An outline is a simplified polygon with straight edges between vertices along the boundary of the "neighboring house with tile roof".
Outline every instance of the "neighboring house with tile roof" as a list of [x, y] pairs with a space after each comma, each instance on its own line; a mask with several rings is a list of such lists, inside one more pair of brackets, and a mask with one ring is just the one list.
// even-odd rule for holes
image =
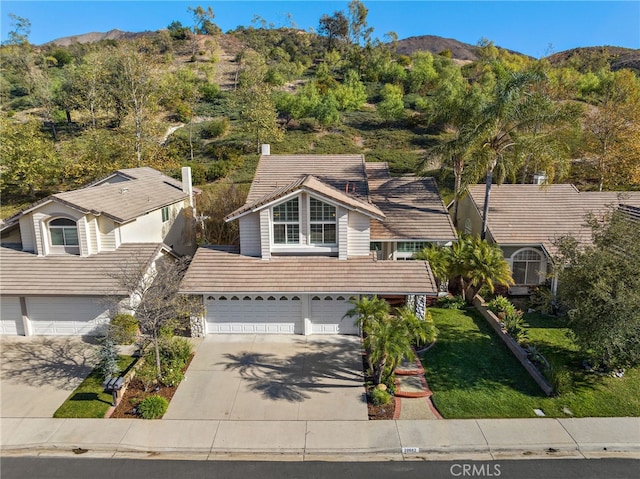
[[193, 334], [225, 333], [358, 334], [353, 318], [346, 318], [345, 314], [352, 306], [348, 300], [357, 295], [375, 294], [408, 300], [419, 312], [423, 310], [426, 296], [437, 295], [437, 288], [428, 264], [423, 261], [392, 261], [410, 257], [412, 249], [429, 242], [445, 244], [456, 240], [456, 233], [433, 181], [427, 178], [391, 178], [385, 164], [366, 164], [363, 155], [278, 155], [262, 154], [245, 205], [228, 215], [226, 221], [239, 221], [240, 243], [238, 251], [217, 247], [199, 247], [181, 286], [181, 293], [203, 295], [207, 314], [192, 324]]
[[183, 181], [178, 181], [150, 168], [145, 167], [119, 170], [109, 176], [77, 190], [54, 194], [34, 204], [0, 224], [0, 259], [2, 270], [0, 278], [0, 333], [34, 335], [95, 334], [110, 314], [104, 296], [128, 294], [120, 290], [116, 276], [121, 266], [133, 260], [151, 266], [156, 259], [165, 254], [193, 254], [196, 247], [193, 214], [193, 191], [189, 169], [183, 169]]
[[[499, 245], [511, 267], [515, 283], [511, 290], [512, 294], [526, 294], [534, 287], [548, 282], [552, 269], [553, 258], [557, 251], [556, 241], [562, 237], [570, 235], [583, 243], [591, 242], [591, 230], [586, 217], [591, 213], [602, 216], [611, 207], [624, 207], [631, 215], [640, 209], [640, 192], [580, 192], [572, 184], [555, 184], [538, 186], [533, 184], [504, 184], [492, 186], [487, 225], [487, 239]], [[480, 234], [482, 227], [482, 213], [484, 206], [485, 185], [470, 185], [459, 202], [457, 223], [460, 231], [471, 234]]]

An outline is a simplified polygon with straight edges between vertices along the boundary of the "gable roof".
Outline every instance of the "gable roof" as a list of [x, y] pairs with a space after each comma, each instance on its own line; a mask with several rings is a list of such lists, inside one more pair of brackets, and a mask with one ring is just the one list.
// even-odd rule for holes
[[[182, 191], [182, 183], [152, 168], [145, 167], [118, 170], [114, 173], [85, 187], [70, 191], [54, 194], [36, 203], [5, 221], [1, 227], [4, 229], [14, 224], [19, 217], [35, 209], [42, 204], [53, 201], [67, 206], [84, 213], [91, 213], [95, 215], [104, 215], [119, 223], [125, 223], [147, 213], [188, 198], [187, 194]], [[196, 193], [200, 191], [193, 189]]]
[[227, 252], [214, 247], [199, 247], [180, 287], [180, 292], [192, 294], [221, 293], [298, 293], [389, 294], [421, 294], [434, 295], [438, 293], [428, 262], [423, 261], [378, 261], [371, 257], [350, 258], [344, 261], [333, 257], [311, 256], [284, 256], [272, 257], [269, 261]]
[[435, 180], [431, 178], [425, 178], [410, 176], [391, 178], [385, 163], [367, 163], [367, 170], [372, 201], [382, 210], [386, 217], [385, 222], [371, 221], [371, 241], [406, 239], [411, 240], [426, 239], [449, 242], [457, 240], [457, 235], [451, 219], [439, 193]]
[[226, 217], [226, 221], [237, 219], [247, 213], [257, 211], [269, 205], [278, 200], [298, 191], [305, 191], [310, 192], [334, 201], [342, 205], [351, 210], [355, 210], [378, 219], [384, 219], [385, 215], [377, 206], [339, 190], [319, 180], [312, 175], [307, 175], [296, 180], [290, 184], [278, 189], [267, 195], [251, 203], [246, 204]]
[[[556, 184], [540, 186], [529, 184], [518, 184], [508, 185], [504, 184], [492, 186], [489, 209], [488, 232], [496, 243], [504, 245], [513, 244], [541, 244], [551, 256], [556, 253], [555, 240], [563, 236], [571, 235], [580, 241], [587, 243], [591, 241], [591, 231], [585, 217], [590, 213], [603, 214], [609, 205], [625, 204], [634, 207], [640, 207], [640, 192], [580, 192], [571, 184]], [[481, 216], [483, 212], [485, 185], [471, 185], [466, 189]]]
[[122, 265], [137, 259], [143, 264], [149, 264], [164, 250], [168, 251], [168, 247], [160, 243], [141, 243], [139, 244], [123, 244], [116, 251], [104, 252], [85, 257], [74, 255], [50, 255], [42, 258], [29, 252], [25, 252], [5, 247], [0, 247], [0, 261], [2, 265], [2, 275], [0, 275], [0, 294], [25, 296], [34, 295], [88, 295], [97, 296], [109, 294], [127, 294], [120, 286], [117, 275]]

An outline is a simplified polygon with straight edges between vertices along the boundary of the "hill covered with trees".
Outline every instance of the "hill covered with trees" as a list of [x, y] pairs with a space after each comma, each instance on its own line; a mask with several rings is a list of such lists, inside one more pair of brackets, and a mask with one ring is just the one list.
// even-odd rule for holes
[[[495, 181], [530, 182], [534, 174], [543, 170], [551, 181], [571, 181], [585, 189], [640, 189], [640, 85], [638, 70], [610, 60], [611, 51], [538, 60], [496, 47], [486, 39], [467, 51], [471, 58], [463, 58], [451, 46], [438, 51], [406, 50], [392, 33], [379, 40], [368, 23], [365, 3], [353, 0], [344, 10], [322, 15], [315, 32], [270, 27], [263, 20], [222, 34], [211, 9], [192, 7], [193, 25], [173, 22], [164, 30], [118, 39], [35, 46], [28, 43], [29, 20], [16, 17], [9, 41], [0, 47], [2, 191], [3, 219], [28, 203], [49, 193], [76, 187], [119, 168], [147, 165], [176, 175], [181, 165], [191, 165], [196, 183], [204, 186], [200, 210], [215, 218], [241, 204], [254, 171], [261, 142], [271, 144], [272, 153], [363, 153], [368, 161], [387, 161], [394, 174], [412, 173], [434, 175], [448, 200], [466, 183], [483, 181], [489, 172]], [[207, 230], [221, 241], [231, 241], [234, 234], [212, 223]]]

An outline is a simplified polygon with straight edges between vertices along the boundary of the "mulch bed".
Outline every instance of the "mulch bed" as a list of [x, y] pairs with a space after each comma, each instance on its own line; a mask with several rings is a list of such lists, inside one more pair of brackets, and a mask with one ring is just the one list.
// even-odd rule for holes
[[[160, 386], [156, 388], [151, 387], [149, 391], [145, 391], [142, 382], [135, 378], [130, 382], [128, 387], [117, 406], [109, 418], [143, 419], [134, 410], [136, 405], [148, 396], [157, 395], [164, 397], [170, 402], [177, 389], [177, 386]], [[183, 371], [185, 373], [194, 356], [192, 354]]]
[[395, 410], [395, 398], [393, 395], [389, 404], [385, 406], [376, 406], [368, 401], [368, 410], [369, 420], [392, 420], [394, 416]]

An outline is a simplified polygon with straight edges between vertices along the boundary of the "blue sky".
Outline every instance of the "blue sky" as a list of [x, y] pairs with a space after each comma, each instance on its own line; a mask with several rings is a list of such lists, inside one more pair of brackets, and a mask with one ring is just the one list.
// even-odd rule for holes
[[[612, 45], [640, 49], [640, 0], [610, 1], [494, 1], [363, 0], [369, 10], [368, 23], [375, 28], [374, 35], [381, 38], [389, 31], [397, 32], [400, 39], [420, 35], [436, 35], [474, 44], [483, 37], [492, 40], [498, 45], [539, 58], [549, 53], [582, 46]], [[232, 0], [210, 2], [200, 1], [166, 1], [160, 0], [138, 1], [56, 1], [0, 0], [1, 40], [7, 40], [7, 31], [11, 29], [9, 12], [31, 20], [31, 43], [40, 44], [57, 38], [91, 32], [103, 32], [113, 29], [136, 32], [164, 28], [175, 19], [188, 26], [193, 22], [187, 10], [189, 6], [212, 6], [216, 16], [214, 20], [225, 32], [240, 25], [250, 26], [253, 16], [257, 15], [276, 26], [288, 25], [287, 14], [291, 14], [296, 25], [301, 29], [317, 28], [321, 14], [347, 9], [348, 2], [292, 0], [288, 1]]]

